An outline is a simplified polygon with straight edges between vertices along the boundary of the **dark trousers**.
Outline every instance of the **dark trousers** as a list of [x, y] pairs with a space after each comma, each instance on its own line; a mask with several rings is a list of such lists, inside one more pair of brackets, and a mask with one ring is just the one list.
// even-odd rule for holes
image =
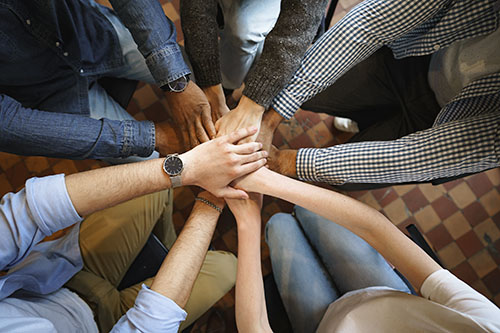
[[353, 119], [358, 123], [360, 131], [349, 142], [370, 141], [380, 141], [393, 140], [414, 132], [431, 127], [440, 109], [433, 92], [430, 88], [427, 79], [430, 56], [412, 57], [396, 60], [389, 48], [383, 47], [366, 59], [352, 68], [332, 85], [324, 91], [302, 105], [302, 109]]
[[[430, 128], [439, 112], [440, 108], [428, 83], [427, 78], [430, 56], [410, 57], [398, 60], [394, 58], [391, 49], [383, 47], [368, 58], [356, 65], [327, 89], [302, 105], [302, 109], [351, 119], [357, 122], [360, 132], [352, 137], [349, 142], [394, 140], [414, 132]], [[393, 185], [391, 184], [347, 184], [336, 187], [343, 190], [351, 190], [372, 189]]]

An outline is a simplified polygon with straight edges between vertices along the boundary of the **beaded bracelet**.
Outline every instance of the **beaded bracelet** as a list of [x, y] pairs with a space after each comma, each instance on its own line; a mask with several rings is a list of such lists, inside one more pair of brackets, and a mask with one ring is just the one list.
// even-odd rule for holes
[[196, 197], [195, 200], [202, 202], [218, 211], [220, 213], [222, 213], [223, 209], [219, 207], [210, 201], [204, 198], [198, 197]]

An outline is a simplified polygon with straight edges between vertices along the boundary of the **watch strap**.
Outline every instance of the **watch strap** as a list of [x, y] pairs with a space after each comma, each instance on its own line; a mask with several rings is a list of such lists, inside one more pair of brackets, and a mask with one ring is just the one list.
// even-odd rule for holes
[[182, 185], [182, 179], [181, 175], [176, 175], [178, 176], [170, 176], [170, 179], [172, 187], [173, 188], [181, 187]]

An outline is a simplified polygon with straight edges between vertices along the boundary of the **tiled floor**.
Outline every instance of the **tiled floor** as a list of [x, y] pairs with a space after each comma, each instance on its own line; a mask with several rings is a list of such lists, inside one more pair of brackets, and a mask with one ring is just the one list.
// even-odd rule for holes
[[[438, 186], [426, 185], [404, 185], [369, 191], [353, 192], [349, 194], [382, 212], [403, 230], [409, 223], [415, 223], [437, 252], [445, 267], [500, 306], [500, 168], [489, 171]], [[42, 176], [63, 172], [67, 174], [105, 166], [103, 162], [91, 160], [77, 161], [39, 157], [22, 157], [0, 152], [0, 195], [22, 188], [26, 179], [33, 176]], [[274, 142], [276, 146], [297, 148], [301, 147], [324, 146], [345, 142], [350, 135], [335, 130], [332, 125], [332, 118], [300, 110], [297, 116], [279, 127]], [[154, 86], [139, 85], [128, 110], [137, 119], [164, 120], [168, 118], [168, 113], [162, 92]], [[199, 320], [193, 332], [235, 332], [234, 305], [234, 289], [215, 305], [213, 310]], [[215, 233], [213, 243], [216, 249], [237, 253], [236, 230], [231, 214], [225, 210]], [[176, 230], [180, 230], [193, 204], [194, 194], [191, 188], [176, 188], [174, 220]], [[265, 223], [274, 213], [281, 211], [291, 211], [292, 205], [266, 196], [262, 215]], [[178, 2], [162, 0], [164, 10], [175, 22], [179, 33]], [[262, 260], [264, 274], [268, 274], [271, 270], [268, 247], [262, 241]]]

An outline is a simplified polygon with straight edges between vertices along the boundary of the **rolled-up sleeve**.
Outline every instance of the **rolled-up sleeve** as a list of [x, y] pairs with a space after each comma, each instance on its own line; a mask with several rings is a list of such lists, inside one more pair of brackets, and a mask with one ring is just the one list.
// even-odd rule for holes
[[[81, 115], [50, 112], [23, 107], [19, 102], [8, 96], [0, 94], [0, 150], [7, 152], [24, 155], [37, 155], [75, 159], [125, 157], [136, 155], [145, 157], [151, 155], [154, 150], [155, 142], [155, 130], [154, 123], [149, 121], [94, 119]], [[57, 124], [57, 130], [54, 130], [54, 124]]]
[[113, 328], [111, 332], [171, 332], [173, 333], [177, 332], [181, 322], [186, 319], [187, 313], [172, 300], [154, 291], [143, 285], [136, 299], [135, 304], [118, 322]]
[[57, 231], [72, 225], [83, 220], [76, 211], [67, 192], [64, 175], [58, 175], [40, 178], [32, 178], [27, 181], [25, 188], [17, 193], [10, 193], [5, 195], [0, 202], [0, 270], [7, 269], [15, 265], [27, 256], [33, 247], [45, 237], [50, 235]]
[[189, 67], [184, 62], [180, 48], [176, 41], [177, 35], [176, 29], [174, 23], [165, 16], [162, 8], [158, 0], [110, 0], [111, 4], [121, 20], [130, 31], [140, 51], [144, 57], [152, 75], [158, 85], [162, 86], [182, 76], [190, 73]]

